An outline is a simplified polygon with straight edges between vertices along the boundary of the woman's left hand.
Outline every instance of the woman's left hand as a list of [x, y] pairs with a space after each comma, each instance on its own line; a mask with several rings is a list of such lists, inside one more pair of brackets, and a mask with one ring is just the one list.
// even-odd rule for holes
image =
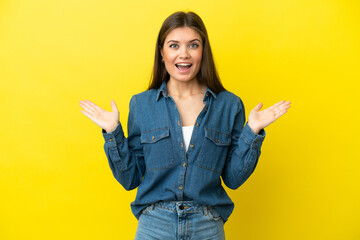
[[264, 104], [260, 103], [253, 109], [251, 111], [248, 118], [248, 123], [249, 127], [253, 130], [254, 133], [259, 134], [260, 130], [264, 128], [272, 123], [281, 116], [285, 114], [290, 106], [291, 102], [283, 100], [279, 102], [268, 108], [261, 111], [260, 110]]

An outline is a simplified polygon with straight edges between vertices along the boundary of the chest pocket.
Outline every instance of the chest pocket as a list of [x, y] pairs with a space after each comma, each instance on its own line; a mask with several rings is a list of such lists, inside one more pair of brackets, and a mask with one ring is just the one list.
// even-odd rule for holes
[[156, 129], [144, 132], [141, 133], [140, 141], [143, 145], [145, 162], [146, 166], [146, 169], [151, 170], [157, 170], [162, 169], [171, 168], [174, 163], [174, 157], [169, 128], [163, 128], [159, 129]]
[[216, 172], [221, 173], [224, 166], [227, 154], [228, 148], [231, 143], [231, 135], [213, 129], [205, 128], [205, 138], [198, 156], [198, 158], [196, 161], [198, 166]]

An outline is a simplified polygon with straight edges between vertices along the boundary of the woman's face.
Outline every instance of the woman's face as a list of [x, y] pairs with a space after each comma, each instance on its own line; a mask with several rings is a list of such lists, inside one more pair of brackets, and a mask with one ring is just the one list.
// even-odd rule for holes
[[183, 82], [196, 81], [196, 77], [198, 72], [199, 72], [202, 58], [203, 44], [201, 37], [196, 31], [189, 27], [181, 27], [174, 29], [166, 36], [163, 47], [160, 51], [163, 58], [166, 69], [170, 76], [170, 80], [180, 81]]

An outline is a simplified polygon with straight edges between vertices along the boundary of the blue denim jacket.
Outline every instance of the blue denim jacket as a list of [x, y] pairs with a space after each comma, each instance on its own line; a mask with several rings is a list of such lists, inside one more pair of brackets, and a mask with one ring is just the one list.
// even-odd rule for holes
[[130, 102], [130, 108], [128, 120], [128, 138], [125, 137], [120, 123], [113, 132], [107, 133], [102, 130], [105, 141], [104, 148], [111, 169], [114, 176], [127, 191], [138, 187], [136, 199], [131, 204], [132, 212], [138, 219], [142, 210], [150, 204], [160, 201], [192, 201], [214, 207], [226, 222], [232, 212], [234, 205], [222, 186], [220, 176], [228, 188], [235, 189], [242, 185], [249, 177], [256, 167], [265, 133], [263, 129], [256, 135], [245, 122], [245, 113], [244, 106], [240, 98], [226, 90], [216, 94], [208, 88], [203, 99], [205, 106], [197, 118], [193, 130], [188, 151], [186, 153], [183, 140], [181, 119], [174, 100], [167, 93], [165, 81], [160, 88], [149, 90], [133, 96]]

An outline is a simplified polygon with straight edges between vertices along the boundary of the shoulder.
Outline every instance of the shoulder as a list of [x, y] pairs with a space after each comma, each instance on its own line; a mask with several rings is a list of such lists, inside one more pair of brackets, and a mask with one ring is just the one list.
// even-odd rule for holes
[[137, 102], [143, 103], [141, 102], [146, 102], [148, 103], [152, 101], [155, 101], [157, 97], [157, 89], [150, 89], [152, 90], [147, 90], [136, 94], [131, 97], [130, 103], [134, 102], [139, 103]]
[[225, 102], [227, 104], [231, 104], [229, 105], [236, 104], [243, 104], [241, 98], [233, 93], [226, 90], [218, 93], [217, 94], [216, 100], [221, 102]]
[[216, 105], [216, 107], [225, 108], [227, 108], [231, 110], [229, 111], [240, 112], [245, 110], [244, 104], [241, 98], [233, 93], [226, 90], [218, 93], [215, 101], [213, 101]]

